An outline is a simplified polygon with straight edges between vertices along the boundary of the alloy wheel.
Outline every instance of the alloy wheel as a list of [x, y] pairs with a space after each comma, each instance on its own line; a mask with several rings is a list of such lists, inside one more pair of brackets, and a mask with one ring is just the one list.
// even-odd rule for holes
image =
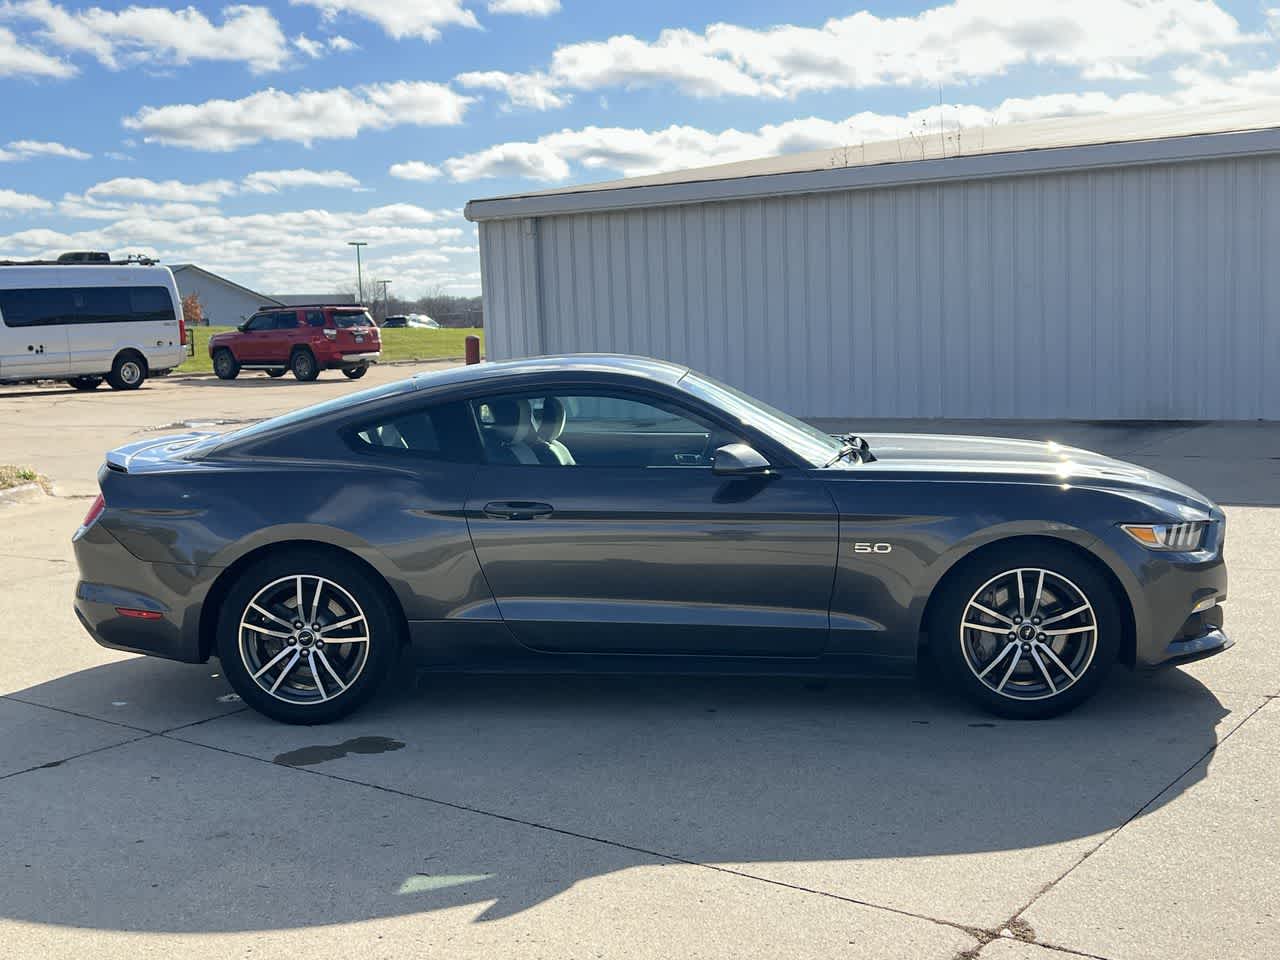
[[1082, 590], [1073, 582], [1053, 570], [1032, 567], [1007, 570], [991, 578], [974, 593], [965, 608], [959, 630], [961, 650], [969, 669], [990, 690], [1011, 700], [1041, 700], [1059, 695], [1079, 681], [1091, 665], [1098, 645], [1098, 624], [1094, 607]]
[[245, 607], [239, 622], [238, 645], [241, 659], [251, 679], [267, 694], [286, 703], [304, 705], [322, 703], [344, 694], [358, 679], [367, 662], [371, 640], [369, 624], [358, 602], [348, 590], [330, 579], [310, 574], [294, 574], [272, 581], [257, 592]]

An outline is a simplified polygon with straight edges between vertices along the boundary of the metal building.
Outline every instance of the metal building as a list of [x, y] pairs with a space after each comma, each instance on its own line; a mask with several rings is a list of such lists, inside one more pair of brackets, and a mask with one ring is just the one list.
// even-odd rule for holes
[[487, 350], [494, 359], [545, 353], [600, 351], [646, 354], [687, 363], [798, 414], [814, 417], [1280, 419], [1280, 100], [1223, 110], [1057, 121], [969, 130], [473, 202], [466, 215], [479, 223]]

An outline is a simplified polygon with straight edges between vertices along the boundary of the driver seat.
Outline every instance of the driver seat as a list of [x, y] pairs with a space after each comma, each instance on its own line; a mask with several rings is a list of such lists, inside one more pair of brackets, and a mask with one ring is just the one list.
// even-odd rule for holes
[[543, 400], [542, 407], [536, 431], [536, 438], [533, 448], [538, 461], [543, 464], [567, 466], [576, 465], [574, 458], [568, 449], [559, 439], [566, 425], [567, 413], [564, 405], [558, 398], [548, 397]]

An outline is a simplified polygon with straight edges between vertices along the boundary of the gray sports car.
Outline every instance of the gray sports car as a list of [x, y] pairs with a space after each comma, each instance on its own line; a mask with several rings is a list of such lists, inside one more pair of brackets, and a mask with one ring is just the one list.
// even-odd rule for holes
[[1229, 648], [1222, 629], [1224, 513], [1199, 492], [1140, 467], [1058, 444], [972, 437], [827, 434], [686, 367], [641, 358], [577, 356], [483, 364], [421, 376], [357, 393], [222, 435], [190, 434], [134, 443], [110, 452], [99, 476], [101, 494], [73, 539], [80, 571], [74, 609], [91, 635], [104, 646], [191, 662], [216, 657], [244, 701], [282, 722], [319, 723], [345, 715], [376, 693], [410, 640], [438, 670], [902, 675], [928, 654], [945, 680], [993, 712], [1019, 718], [1050, 717], [1094, 694], [1115, 661], [1139, 667], [1188, 662]]

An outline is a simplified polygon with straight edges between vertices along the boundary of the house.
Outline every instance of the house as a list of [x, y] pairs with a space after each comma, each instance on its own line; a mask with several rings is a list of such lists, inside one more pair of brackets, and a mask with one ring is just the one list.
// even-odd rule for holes
[[203, 310], [205, 324], [213, 326], [237, 326], [262, 306], [278, 306], [285, 305], [281, 300], [257, 292], [193, 264], [176, 264], [171, 267], [179, 292], [184, 298], [193, 293], [197, 295]]

